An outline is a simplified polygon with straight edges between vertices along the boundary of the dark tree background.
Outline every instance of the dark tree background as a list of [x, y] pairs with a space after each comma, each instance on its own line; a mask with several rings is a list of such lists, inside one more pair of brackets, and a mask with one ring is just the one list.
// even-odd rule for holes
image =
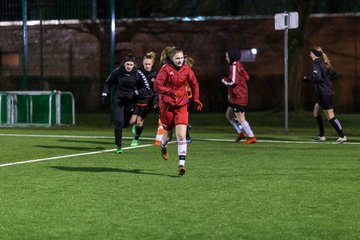
[[314, 0], [291, 0], [289, 4], [290, 4], [291, 9], [295, 9], [299, 14], [299, 28], [290, 30], [289, 33], [289, 98], [289, 106], [290, 110], [297, 110], [301, 105], [301, 89], [303, 89], [303, 83], [302, 78], [303, 80], [304, 53], [306, 56], [305, 49], [305, 41], [304, 41], [308, 25], [309, 17], [313, 6]]
[[174, 0], [170, 1], [164, 0], [153, 1], [143, 0], [126, 0], [122, 1], [117, 1], [117, 6], [121, 9], [119, 13], [119, 17], [167, 17], [172, 16], [183, 17], [206, 16], [227, 16], [250, 15], [271, 15], [277, 12], [282, 12], [286, 10], [290, 11], [302, 6], [309, 5], [314, 6], [309, 10], [313, 13], [329, 13], [352, 12], [359, 8], [360, 2], [359, 0], [346, 1], [340, 0], [327, 0], [305, 1], [283, 0], [207, 0]]
[[[251, 15], [272, 15], [277, 12], [290, 11], [312, 5], [310, 13], [334, 13], [355, 12], [360, 9], [360, 0], [350, 0], [352, 1], [336, 0], [296, 1], [292, 0], [193, 0], [159, 0], [155, 1], [143, 0], [114, 0], [115, 4], [116, 18], [140, 18], [163, 17], [185, 17], [208, 16], [228, 16]], [[40, 8], [42, 11], [42, 18], [47, 19], [108, 19], [110, 10], [109, 5], [109, 0], [54, 0], [50, 1], [46, 0], [28, 0], [28, 20], [40, 19]], [[22, 0], [2, 0], [0, 3], [0, 21], [5, 21], [22, 20], [22, 15], [21, 8]]]

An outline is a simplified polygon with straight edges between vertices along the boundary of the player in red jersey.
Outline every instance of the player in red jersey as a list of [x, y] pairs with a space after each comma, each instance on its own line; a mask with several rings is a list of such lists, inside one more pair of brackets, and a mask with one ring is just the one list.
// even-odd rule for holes
[[202, 104], [199, 99], [199, 85], [196, 77], [189, 65], [185, 64], [184, 51], [178, 48], [173, 48], [169, 55], [169, 59], [161, 68], [156, 78], [154, 86], [155, 91], [159, 94], [159, 111], [160, 119], [163, 124], [165, 132], [161, 141], [161, 152], [164, 160], [169, 160], [169, 155], [167, 149], [167, 143], [171, 140], [174, 128], [175, 128], [178, 147], [178, 156], [179, 160], [178, 175], [181, 176], [186, 173], [185, 162], [187, 151], [186, 131], [188, 123], [188, 97], [186, 93], [185, 82], [189, 83], [193, 96], [194, 102], [197, 106], [197, 110], [202, 110]]
[[240, 61], [241, 55], [241, 51], [238, 49], [230, 49], [225, 54], [227, 62], [230, 64], [229, 69], [229, 76], [222, 78], [222, 83], [227, 86], [228, 92], [228, 96], [229, 106], [226, 113], [226, 117], [238, 132], [238, 136], [236, 140], [237, 141], [247, 136], [248, 138], [243, 144], [251, 144], [256, 142], [256, 139], [251, 128], [249, 124], [245, 118], [245, 108], [248, 104], [248, 92], [246, 80], [247, 81], [250, 79], [248, 74], [243, 66]]

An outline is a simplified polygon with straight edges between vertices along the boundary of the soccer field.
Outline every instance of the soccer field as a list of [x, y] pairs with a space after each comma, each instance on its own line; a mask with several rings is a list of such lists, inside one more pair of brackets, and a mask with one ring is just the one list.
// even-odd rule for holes
[[[327, 143], [314, 143], [309, 140], [317, 130], [315, 124], [294, 129], [288, 134], [281, 133], [281, 126], [265, 127], [250, 116], [258, 142], [252, 146], [234, 142], [234, 132], [221, 115], [215, 122], [200, 116], [191, 119], [193, 126], [192, 134], [193, 142], [188, 145], [187, 172], [182, 178], [177, 176], [177, 148], [175, 143], [169, 145], [170, 161], [162, 161], [159, 147], [152, 145], [157, 126], [147, 127], [140, 147], [130, 147], [131, 133], [129, 129], [125, 130], [124, 153], [120, 155], [113, 154], [115, 149], [111, 128], [103, 126], [29, 129], [10, 128], [0, 129], [1, 152], [0, 159], [0, 229], [1, 239], [359, 239], [360, 233], [360, 153], [360, 139], [356, 124], [348, 133], [349, 142], [339, 145], [331, 143], [336, 139], [334, 130], [327, 126], [328, 139]], [[144, 124], [156, 123], [155, 117]], [[345, 120], [350, 123], [358, 121]]]

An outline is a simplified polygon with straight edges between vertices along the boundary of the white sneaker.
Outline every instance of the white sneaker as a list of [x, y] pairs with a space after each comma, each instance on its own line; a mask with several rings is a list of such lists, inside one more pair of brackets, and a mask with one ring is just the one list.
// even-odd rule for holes
[[313, 137], [312, 141], [322, 142], [326, 141], [326, 137], [324, 136], [318, 136], [314, 138]]
[[339, 137], [336, 141], [335, 143], [337, 144], [341, 144], [347, 141], [347, 137], [345, 136], [343, 137]]

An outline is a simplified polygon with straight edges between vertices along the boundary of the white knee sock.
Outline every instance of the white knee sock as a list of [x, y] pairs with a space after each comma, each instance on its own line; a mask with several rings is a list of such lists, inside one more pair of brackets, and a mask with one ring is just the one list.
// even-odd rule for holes
[[253, 131], [252, 131], [248, 122], [246, 121], [245, 121], [241, 124], [243, 129], [244, 130], [248, 137], [254, 137]]
[[181, 165], [185, 166], [185, 160], [187, 152], [187, 144], [186, 140], [184, 140], [176, 142], [178, 143], [178, 151], [179, 161], [179, 165]]
[[232, 126], [233, 126], [237, 133], [241, 133], [242, 132], [242, 128], [241, 124], [236, 120], [238, 119], [233, 118], [232, 117], [229, 121]]

